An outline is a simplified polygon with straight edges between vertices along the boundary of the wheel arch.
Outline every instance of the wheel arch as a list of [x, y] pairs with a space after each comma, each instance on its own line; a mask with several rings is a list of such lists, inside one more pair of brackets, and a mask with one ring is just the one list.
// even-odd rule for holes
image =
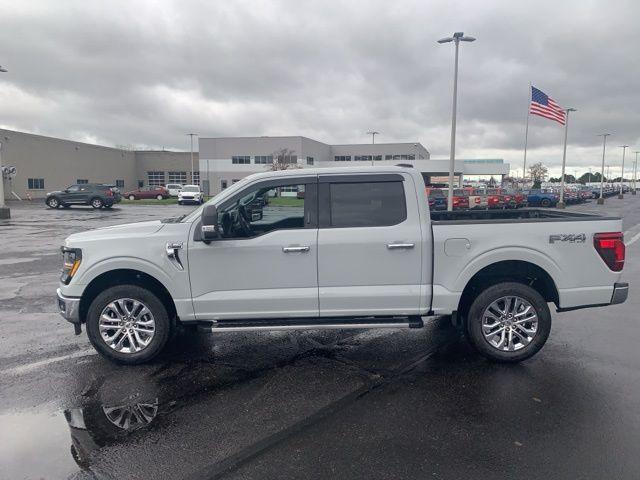
[[160, 299], [167, 310], [169, 317], [172, 321], [177, 320], [177, 310], [173, 299], [169, 291], [164, 284], [151, 275], [139, 270], [122, 268], [107, 271], [100, 274], [91, 280], [85, 288], [80, 301], [79, 312], [80, 318], [83, 323], [86, 322], [86, 316], [90, 306], [94, 299], [103, 291], [108, 288], [119, 285], [130, 284], [144, 288], [152, 292]]
[[543, 268], [531, 262], [522, 260], [503, 260], [486, 265], [478, 271], [468, 280], [458, 303], [458, 313], [464, 318], [471, 304], [477, 295], [490, 286], [507, 281], [522, 283], [531, 287], [538, 291], [547, 302], [552, 302], [559, 306], [559, 293], [556, 283], [551, 275]]

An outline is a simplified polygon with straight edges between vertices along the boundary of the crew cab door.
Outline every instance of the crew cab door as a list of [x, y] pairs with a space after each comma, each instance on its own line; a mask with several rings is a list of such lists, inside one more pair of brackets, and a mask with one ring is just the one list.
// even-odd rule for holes
[[[431, 272], [431, 257], [424, 259], [422, 253], [427, 251], [423, 243], [415, 186], [412, 177], [406, 174], [319, 175], [319, 213], [318, 258], [320, 316], [414, 315], [421, 311], [421, 307], [430, 303], [430, 291], [422, 277], [423, 272]], [[420, 194], [422, 201], [427, 202], [427, 198]]]
[[188, 252], [189, 271], [194, 309], [198, 319], [208, 320], [213, 319], [293, 317], [314, 317], [319, 315], [317, 272], [317, 176], [302, 176], [259, 181], [249, 185], [235, 195], [217, 205], [219, 228], [222, 236], [208, 244], [198, 240], [199, 221], [195, 226], [196, 239], [190, 241]]

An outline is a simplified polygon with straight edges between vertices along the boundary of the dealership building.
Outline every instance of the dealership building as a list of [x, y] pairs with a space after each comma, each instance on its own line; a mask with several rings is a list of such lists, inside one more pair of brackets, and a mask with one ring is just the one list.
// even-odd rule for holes
[[[432, 159], [428, 150], [419, 142], [401, 143], [330, 145], [303, 136], [199, 138], [199, 152], [194, 152], [194, 171], [191, 175], [191, 153], [162, 150], [142, 150], [108, 147], [8, 130], [0, 129], [0, 152], [3, 166], [15, 167], [15, 174], [4, 177], [5, 198], [43, 198], [48, 191], [58, 190], [75, 183], [101, 183], [114, 184], [123, 191], [132, 190], [142, 186], [165, 185], [169, 183], [191, 183], [200, 184], [205, 193], [212, 195], [250, 174], [278, 168], [296, 168], [368, 165], [410, 165], [421, 171], [427, 182], [444, 182], [449, 170], [449, 161]], [[488, 175], [499, 177], [509, 174], [509, 166], [500, 159], [460, 159], [455, 162], [456, 182], [461, 182], [465, 176], [481, 176]]]

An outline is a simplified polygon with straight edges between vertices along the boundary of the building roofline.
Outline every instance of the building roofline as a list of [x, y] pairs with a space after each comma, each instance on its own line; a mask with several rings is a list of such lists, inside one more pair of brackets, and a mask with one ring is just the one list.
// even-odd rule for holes
[[[34, 138], [46, 139], [48, 141], [62, 142], [81, 146], [112, 150], [120, 152], [128, 152], [132, 153], [139, 152], [159, 152], [182, 153], [191, 153], [188, 151], [183, 150], [141, 149], [131, 149], [107, 146], [103, 145], [79, 141], [71, 139], [55, 137], [34, 133], [8, 129], [4, 128], [0, 128], [0, 132], [8, 132], [11, 134], [15, 134], [22, 135]], [[0, 137], [0, 142], [3, 140]]]

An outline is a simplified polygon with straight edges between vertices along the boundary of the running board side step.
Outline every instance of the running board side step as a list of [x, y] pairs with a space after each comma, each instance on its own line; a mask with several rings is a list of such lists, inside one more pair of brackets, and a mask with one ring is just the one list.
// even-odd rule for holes
[[198, 326], [199, 330], [207, 333], [230, 332], [259, 331], [311, 330], [334, 329], [361, 329], [384, 328], [423, 328], [424, 324], [421, 317], [417, 316], [413, 317], [383, 317], [319, 319], [279, 319], [257, 320], [227, 320], [202, 323]]

